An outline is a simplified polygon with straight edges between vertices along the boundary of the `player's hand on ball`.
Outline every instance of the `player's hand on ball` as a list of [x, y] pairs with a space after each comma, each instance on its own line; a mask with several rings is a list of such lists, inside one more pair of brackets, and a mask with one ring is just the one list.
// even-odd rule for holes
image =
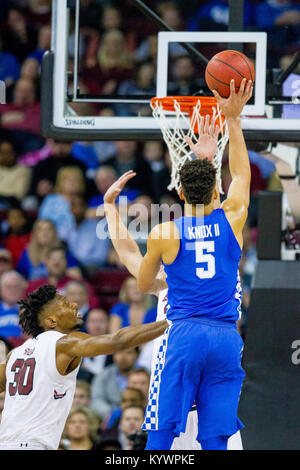
[[128, 181], [137, 175], [131, 170], [122, 175], [116, 182], [112, 184], [106, 192], [104, 196], [104, 203], [107, 204], [113, 204], [121, 192]]
[[205, 118], [201, 117], [199, 129], [199, 138], [197, 142], [193, 143], [192, 139], [188, 136], [184, 137], [187, 143], [192, 151], [198, 159], [202, 159], [206, 158], [213, 162], [213, 160], [217, 150], [218, 137], [219, 133], [219, 127], [216, 123], [216, 119], [217, 118], [213, 117], [210, 122], [210, 116], [206, 114]]
[[240, 86], [238, 92], [235, 92], [235, 84], [234, 80], [231, 80], [230, 85], [230, 96], [227, 98], [222, 98], [216, 90], [213, 90], [214, 95], [226, 119], [231, 118], [235, 118], [239, 117], [245, 105], [251, 97], [253, 92], [253, 82], [250, 80], [243, 79]]

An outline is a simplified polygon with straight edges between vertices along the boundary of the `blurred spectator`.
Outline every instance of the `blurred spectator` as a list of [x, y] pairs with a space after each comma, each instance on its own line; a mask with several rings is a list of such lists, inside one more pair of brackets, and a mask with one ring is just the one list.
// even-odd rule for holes
[[73, 400], [72, 407], [85, 407], [89, 408], [90, 407], [91, 399], [91, 395], [90, 384], [87, 382], [83, 380], [76, 380], [76, 386]]
[[9, 133], [12, 139], [19, 148], [21, 154], [31, 151], [36, 150], [42, 146], [44, 141], [40, 134], [40, 103], [37, 99], [34, 81], [27, 78], [20, 78], [15, 85], [13, 95], [13, 102], [1, 105], [0, 109], [1, 125], [2, 128], [10, 131]]
[[[131, 80], [122, 82], [117, 91], [117, 95], [142, 95], [155, 96], [156, 92], [155, 79], [155, 67], [151, 61], [146, 61], [136, 66], [135, 77]], [[118, 116], [152, 116], [152, 111], [148, 104], [137, 104], [139, 103], [131, 104], [116, 103], [114, 107]]]
[[14, 266], [13, 267], [12, 255], [9, 250], [5, 249], [5, 248], [0, 246], [0, 280], [1, 278], [1, 277], [5, 272], [10, 271], [12, 270]]
[[136, 279], [132, 277], [127, 277], [120, 290], [119, 295], [120, 302], [113, 306], [110, 312], [110, 329], [111, 333], [115, 332], [119, 329], [128, 326], [143, 323], [149, 323], [156, 320], [156, 309], [148, 307], [151, 305], [151, 297], [146, 295], [142, 294], [138, 288]]
[[[100, 336], [108, 333], [109, 329], [109, 317], [106, 311], [100, 308], [96, 308], [90, 310], [86, 316], [85, 321], [85, 331], [89, 334], [93, 336]], [[85, 357], [83, 358], [80, 369], [78, 375], [79, 378], [83, 378], [90, 383], [94, 377], [96, 375], [100, 374], [103, 370], [111, 361], [111, 356], [104, 355], [100, 355], [93, 358]]]
[[296, 1], [284, 0], [266, 0], [266, 1], [258, 4], [257, 7], [256, 24], [259, 30], [268, 32], [268, 46], [267, 65], [269, 68], [274, 67], [278, 67], [280, 62], [280, 57], [299, 51], [300, 29], [300, 5]]
[[96, 219], [86, 218], [87, 204], [84, 197], [79, 195], [74, 197], [71, 203], [71, 211], [75, 220], [75, 225], [72, 230], [67, 235], [66, 239], [69, 247], [72, 252], [76, 253], [76, 257], [87, 273], [91, 274], [97, 269], [104, 266], [106, 264], [111, 246], [109, 238], [101, 239], [97, 236], [97, 226], [100, 222]]
[[[16, 270], [28, 280], [32, 280], [40, 278], [47, 277], [48, 273], [46, 263], [46, 258], [48, 253], [51, 248], [61, 245], [61, 243], [58, 238], [56, 229], [54, 224], [52, 221], [44, 219], [37, 219], [33, 225], [29, 244], [22, 253]], [[70, 250], [66, 249], [67, 267], [66, 274], [73, 278], [81, 278], [82, 274], [77, 261]]]
[[6, 220], [6, 228], [3, 234], [3, 245], [10, 251], [12, 255], [13, 263], [14, 267], [16, 267], [22, 254], [30, 239], [30, 229], [26, 215], [24, 211], [20, 207], [16, 207], [8, 210]]
[[146, 61], [150, 60], [151, 61], [155, 64], [157, 63], [157, 55], [158, 41], [157, 34], [152, 34], [142, 41], [140, 45], [138, 47], [135, 52], [135, 56], [138, 61]]
[[128, 386], [141, 391], [144, 399], [143, 406], [145, 406], [147, 402], [149, 389], [150, 385], [150, 374], [148, 370], [144, 368], [140, 367], [130, 372], [130, 373], [128, 377]]
[[67, 167], [63, 167], [58, 171], [54, 193], [46, 196], [41, 205], [39, 211], [39, 218], [48, 219], [54, 221], [59, 239], [63, 240], [67, 240], [71, 231], [75, 230], [76, 224], [75, 218], [71, 210], [72, 201], [76, 196], [84, 194], [85, 190], [85, 180], [81, 170], [75, 166], [71, 166]]
[[149, 164], [151, 168], [152, 172], [152, 177], [154, 197], [155, 202], [158, 203], [163, 194], [167, 193], [167, 188], [170, 183], [170, 175], [169, 170], [164, 159], [164, 148], [162, 142], [158, 141], [147, 141], [144, 145], [143, 154], [144, 158]]
[[28, 167], [19, 164], [17, 160], [16, 149], [13, 143], [9, 140], [3, 140], [0, 144], [0, 196], [7, 197], [13, 197], [20, 201], [27, 193], [30, 183], [31, 171]]
[[[46, 256], [47, 277], [45, 277], [30, 281], [26, 290], [27, 294], [35, 290], [39, 287], [43, 285], [49, 284], [55, 286], [61, 295], [65, 295], [66, 291], [66, 287], [69, 282], [75, 279], [67, 275], [67, 261], [66, 252], [64, 248], [60, 246], [54, 247], [49, 250]], [[93, 287], [85, 280], [81, 282], [84, 282], [87, 287], [89, 294], [89, 303], [90, 307], [98, 307], [99, 303], [99, 298], [95, 295]]]
[[[184, 23], [183, 18], [178, 7], [175, 2], [158, 2], [157, 9], [160, 15], [162, 20], [171, 28], [175, 31], [183, 31], [187, 29]], [[189, 53], [179, 43], [175, 42], [171, 42], [169, 45], [169, 56], [174, 58], [179, 55], [186, 55]]]
[[[227, 31], [229, 19], [229, 8], [227, 0], [212, 0], [206, 2], [195, 12], [189, 20], [187, 27], [188, 31]], [[247, 29], [254, 26], [255, 23], [256, 7], [255, 3], [251, 1], [245, 0], [244, 7], [244, 28]]]
[[[114, 156], [116, 152], [116, 148], [115, 143], [114, 141], [94, 141], [90, 143], [92, 147], [97, 156], [98, 164], [102, 165], [103, 164], [110, 158]], [[104, 117], [108, 117], [110, 118], [115, 116], [115, 112], [113, 108], [107, 107], [100, 109], [99, 116]]]
[[111, 413], [113, 409], [119, 406], [122, 392], [127, 386], [128, 376], [131, 370], [134, 368], [139, 356], [139, 349], [138, 347], [121, 351], [114, 354], [113, 357], [114, 363], [104, 368], [104, 370], [93, 378], [91, 385], [91, 407], [103, 420]]
[[84, 38], [80, 29], [79, 32], [78, 36], [76, 39], [75, 32], [75, 16], [71, 15], [70, 14], [69, 21], [69, 28], [67, 40], [67, 52], [69, 59], [74, 59], [76, 41], [78, 41], [78, 56], [79, 64], [83, 58], [85, 54], [85, 50], [86, 48]]
[[27, 58], [23, 63], [22, 65], [20, 74], [22, 78], [30, 80], [34, 82], [36, 90], [39, 90], [39, 83], [40, 65], [38, 61], [34, 58]]
[[136, 39], [134, 31], [128, 28], [123, 28], [122, 21], [122, 15], [120, 9], [113, 5], [107, 4], [109, 5], [104, 6], [100, 21], [98, 16], [99, 23], [96, 28], [96, 32], [92, 35], [88, 45], [86, 54], [85, 59], [87, 67], [94, 67], [97, 63], [97, 52], [99, 49], [101, 42], [101, 38], [108, 32], [112, 30], [118, 30], [122, 32], [125, 36], [126, 44], [126, 51], [134, 51], [136, 44]]
[[28, 19], [28, 23], [33, 25], [37, 27], [37, 28], [50, 22], [51, 20], [51, 0], [28, 0], [28, 9], [27, 13]]
[[82, 317], [84, 321], [85, 321], [88, 314], [90, 310], [89, 301], [89, 296], [88, 291], [86, 285], [82, 282], [77, 280], [69, 281], [66, 286], [65, 293], [67, 299], [71, 302], [76, 303], [78, 308], [78, 312]]
[[133, 179], [129, 181], [127, 185], [129, 189], [135, 189], [143, 192], [143, 193], [153, 197], [152, 176], [150, 165], [138, 152], [137, 143], [133, 141], [117, 141], [116, 146], [117, 152], [114, 158], [107, 160], [106, 165], [111, 166], [116, 170], [118, 177], [127, 171], [132, 170], [137, 174]]
[[37, 40], [37, 29], [29, 23], [26, 23], [26, 16], [22, 9], [15, 5], [9, 7], [9, 9], [6, 24], [2, 26], [2, 30], [1, 34], [3, 42], [3, 48], [5, 51], [15, 55], [20, 63], [36, 48]]
[[5, 81], [6, 86], [7, 88], [11, 86], [19, 79], [20, 75], [20, 65], [16, 57], [12, 54], [3, 49], [2, 44], [2, 39], [0, 35], [0, 80]]
[[259, 153], [251, 149], [251, 144], [248, 147], [248, 153], [250, 162], [258, 166], [260, 170], [262, 176], [266, 183], [266, 190], [281, 190], [282, 188], [276, 169], [275, 164], [265, 158]]
[[[258, 165], [250, 160], [251, 177], [251, 181], [250, 192], [251, 196], [255, 196], [259, 191], [267, 189], [266, 188], [267, 181], [263, 177], [262, 173]], [[227, 193], [231, 180], [229, 169], [228, 160], [228, 155], [225, 153], [223, 157], [222, 166], [222, 183], [224, 191], [227, 195]]]
[[140, 406], [145, 407], [145, 398], [143, 394], [139, 389], [128, 386], [122, 393], [120, 407], [113, 410], [106, 423], [102, 423], [102, 429], [106, 429], [105, 430], [117, 427], [119, 424], [121, 418], [122, 412], [126, 407], [131, 406]]
[[75, 157], [76, 143], [72, 142], [56, 142], [50, 139], [49, 139], [44, 147], [37, 151], [30, 154], [25, 155], [21, 160], [23, 163], [33, 167], [31, 183], [29, 194], [37, 198], [37, 202], [41, 202], [45, 196], [53, 192], [59, 170], [64, 167], [75, 166], [82, 170], [84, 176], [87, 168], [85, 163]]
[[186, 56], [180, 56], [175, 60], [172, 68], [171, 79], [168, 83], [168, 94], [172, 96], [190, 96], [198, 93], [201, 88], [205, 86], [205, 82], [203, 78], [198, 78], [199, 76], [196, 69], [192, 59], [190, 56], [184, 55]]
[[[104, 201], [104, 195], [109, 188], [118, 178], [116, 170], [112, 166], [103, 165], [105, 166], [100, 166], [96, 173], [95, 178], [95, 184], [97, 189], [99, 193], [90, 198], [88, 202], [88, 208], [87, 213], [88, 217], [95, 217], [100, 214], [99, 210], [97, 211], [98, 207], [103, 205]], [[135, 189], [129, 189], [125, 187], [120, 194], [116, 200], [118, 202], [120, 196], [126, 196], [129, 202], [131, 202], [135, 200], [139, 194], [139, 191]]]
[[93, 411], [88, 408], [80, 407], [72, 408], [67, 419], [61, 442], [61, 450], [91, 450], [94, 444], [97, 442], [98, 438], [97, 432], [100, 424], [98, 416]]
[[7, 339], [12, 342], [14, 338], [22, 338], [22, 332], [19, 323], [19, 308], [17, 303], [23, 296], [26, 284], [24, 279], [20, 274], [15, 271], [8, 271], [1, 276], [0, 285], [1, 302], [0, 303], [0, 336]]
[[43, 56], [45, 52], [51, 49], [51, 26], [49, 25], [44, 25], [39, 29], [38, 38], [37, 48], [33, 52], [29, 54], [27, 58], [32, 58], [38, 61], [38, 62], [41, 66]]
[[257, 16], [256, 23], [261, 29], [265, 31], [275, 26], [292, 26], [300, 24], [300, 6], [297, 2], [289, 0], [266, 0], [260, 3], [257, 7]]
[[122, 410], [122, 414], [120, 422], [120, 430], [118, 439], [122, 446], [122, 450], [132, 450], [132, 441], [128, 438], [141, 429], [144, 419], [144, 408], [141, 406], [132, 405]]
[[89, 90], [90, 94], [98, 94], [109, 95], [115, 93], [120, 83], [131, 78], [133, 69], [132, 59], [126, 49], [126, 41], [124, 36], [120, 30], [114, 29], [106, 32], [103, 36], [101, 44], [97, 53], [97, 63], [94, 67], [86, 68], [83, 70], [81, 78], [83, 83]]

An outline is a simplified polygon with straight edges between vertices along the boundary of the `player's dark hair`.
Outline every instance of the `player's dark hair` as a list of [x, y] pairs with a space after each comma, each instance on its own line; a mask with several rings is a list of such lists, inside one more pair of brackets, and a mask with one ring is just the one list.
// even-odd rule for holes
[[201, 204], [208, 205], [211, 201], [216, 182], [216, 170], [213, 164], [207, 159], [197, 160], [199, 159], [185, 162], [179, 171], [180, 183], [187, 203], [194, 205]]
[[20, 306], [19, 323], [24, 333], [25, 333], [34, 337], [43, 332], [44, 330], [39, 323], [39, 315], [43, 307], [49, 302], [55, 298], [57, 292], [55, 287], [50, 285], [42, 286], [32, 293], [28, 295], [27, 299], [24, 299], [18, 302]]

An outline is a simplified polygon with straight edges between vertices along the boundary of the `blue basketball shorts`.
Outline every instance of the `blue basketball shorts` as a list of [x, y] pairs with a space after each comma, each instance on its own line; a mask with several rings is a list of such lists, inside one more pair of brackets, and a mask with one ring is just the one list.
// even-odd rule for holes
[[243, 348], [243, 341], [234, 324], [216, 320], [202, 319], [198, 317], [185, 320], [175, 320], [166, 330], [162, 338], [149, 391], [148, 403], [142, 430], [172, 430], [176, 436], [185, 431], [188, 413], [196, 402], [198, 418], [198, 441], [209, 439], [218, 436], [231, 436], [244, 426], [237, 416], [238, 403], [242, 384], [245, 373], [241, 366], [241, 360]]

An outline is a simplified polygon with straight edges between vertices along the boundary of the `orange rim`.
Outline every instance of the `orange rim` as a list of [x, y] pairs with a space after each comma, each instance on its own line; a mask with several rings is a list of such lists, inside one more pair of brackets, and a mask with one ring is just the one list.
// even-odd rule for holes
[[[154, 97], [150, 99], [151, 103], [154, 108], [159, 104], [162, 105], [162, 108], [167, 111], [176, 111], [174, 104], [175, 101], [179, 103], [181, 112], [188, 113], [191, 119], [193, 114], [194, 108], [199, 100], [201, 104], [201, 115], [203, 116], [207, 115], [214, 116], [214, 108], [217, 108], [217, 101], [215, 97], [183, 96], [168, 96], [166, 97]], [[222, 124], [223, 124], [225, 120], [225, 116], [221, 113], [220, 113]], [[195, 122], [194, 132], [198, 130]], [[221, 123], [218, 124], [221, 125]]]

